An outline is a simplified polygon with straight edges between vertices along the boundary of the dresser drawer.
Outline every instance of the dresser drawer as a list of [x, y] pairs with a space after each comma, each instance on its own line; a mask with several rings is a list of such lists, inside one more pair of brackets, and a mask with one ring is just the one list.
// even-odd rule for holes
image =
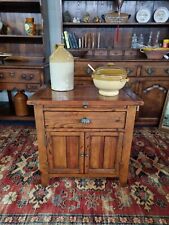
[[169, 76], [169, 66], [157, 66], [149, 64], [150, 65], [147, 65], [143, 66], [141, 72], [141, 76]]
[[108, 62], [108, 61], [95, 62], [91, 61], [93, 62], [88, 61], [82, 62], [77, 61], [76, 63], [75, 61], [75, 76], [90, 76], [92, 74], [92, 70], [88, 67], [88, 63], [89, 64], [95, 69], [101, 66], [104, 66], [108, 64], [109, 63], [114, 63], [114, 65], [118, 67], [122, 67], [126, 69], [127, 73], [127, 76], [135, 76], [137, 75], [137, 71], [138, 67], [137, 65], [133, 63], [123, 62], [110, 62], [112, 61]]
[[40, 87], [40, 84], [34, 83], [36, 84], [32, 83], [12, 83], [0, 82], [0, 90], [8, 90], [12, 91], [13, 90], [23, 90], [33, 92], [37, 91]]
[[41, 81], [41, 72], [40, 70], [28, 69], [0, 69], [0, 82], [4, 82], [27, 83], [40, 83]]
[[44, 111], [45, 122], [45, 126], [53, 128], [124, 128], [125, 120], [126, 116], [126, 112], [52, 112], [46, 111], [45, 113]]

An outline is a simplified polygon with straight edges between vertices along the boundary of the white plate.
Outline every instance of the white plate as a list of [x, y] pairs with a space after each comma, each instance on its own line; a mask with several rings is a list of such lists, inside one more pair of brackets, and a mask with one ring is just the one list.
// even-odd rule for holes
[[0, 33], [1, 31], [1, 30], [3, 26], [3, 24], [1, 20], [0, 23]]
[[0, 52], [0, 57], [8, 57], [13, 55], [9, 53]]
[[147, 9], [142, 9], [138, 10], [138, 11], [136, 15], [136, 19], [138, 23], [146, 23], [150, 20], [151, 16], [151, 12]]
[[167, 8], [165, 7], [159, 7], [154, 13], [154, 21], [158, 23], [164, 23], [168, 20], [169, 16], [169, 12]]

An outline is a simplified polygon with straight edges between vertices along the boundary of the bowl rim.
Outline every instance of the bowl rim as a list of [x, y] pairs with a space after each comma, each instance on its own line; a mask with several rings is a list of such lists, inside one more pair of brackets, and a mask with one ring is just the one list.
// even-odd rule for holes
[[142, 50], [145, 51], [169, 51], [169, 48], [163, 48], [165, 47], [158, 48], [154, 48], [148, 47], [146, 48], [141, 48], [140, 51]]

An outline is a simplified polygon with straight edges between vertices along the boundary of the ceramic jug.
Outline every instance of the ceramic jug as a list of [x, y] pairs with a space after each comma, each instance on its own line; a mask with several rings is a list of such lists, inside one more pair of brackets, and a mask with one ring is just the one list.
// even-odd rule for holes
[[67, 50], [65, 49], [63, 44], [59, 44], [50, 57], [49, 62], [50, 71], [51, 85], [51, 89], [57, 91], [68, 91], [73, 89], [74, 87], [74, 59], [71, 53]]
[[27, 102], [28, 97], [26, 96], [28, 95], [25, 95], [24, 91], [18, 91], [16, 95], [14, 96], [14, 100], [15, 112], [17, 116], [27, 116], [29, 113]]

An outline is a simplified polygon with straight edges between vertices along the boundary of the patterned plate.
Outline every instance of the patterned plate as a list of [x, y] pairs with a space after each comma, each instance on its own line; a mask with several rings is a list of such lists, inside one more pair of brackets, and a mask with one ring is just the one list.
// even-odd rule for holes
[[151, 14], [149, 10], [147, 9], [142, 9], [138, 10], [138, 11], [136, 15], [136, 19], [138, 23], [146, 23], [150, 20], [151, 16]]
[[167, 22], [167, 21], [169, 17], [169, 12], [167, 8], [165, 7], [159, 7], [154, 13], [154, 21], [157, 23], [163, 23]]

